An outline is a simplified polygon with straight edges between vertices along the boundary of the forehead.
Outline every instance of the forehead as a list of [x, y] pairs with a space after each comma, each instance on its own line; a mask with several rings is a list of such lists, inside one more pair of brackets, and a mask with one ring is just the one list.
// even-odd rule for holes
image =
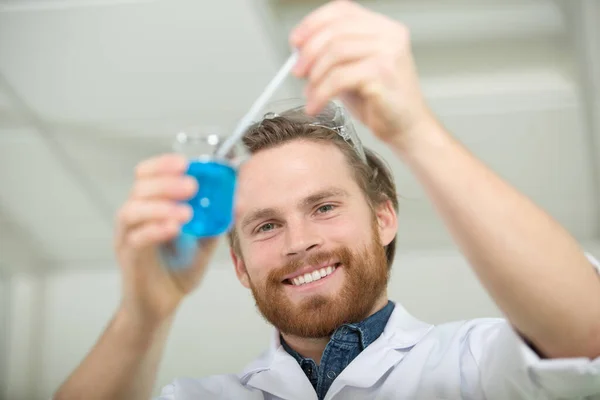
[[326, 187], [338, 187], [344, 189], [349, 193], [354, 193], [359, 190], [345, 156], [335, 145], [331, 144], [300, 140], [295, 140], [273, 148], [257, 152], [240, 169], [238, 182], [236, 212], [239, 216], [251, 208], [260, 207], [279, 207], [294, 204], [299, 200]]

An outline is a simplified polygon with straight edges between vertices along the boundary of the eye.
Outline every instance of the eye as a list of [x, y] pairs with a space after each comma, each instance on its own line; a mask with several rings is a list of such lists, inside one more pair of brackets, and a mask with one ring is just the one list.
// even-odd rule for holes
[[322, 213], [326, 213], [333, 210], [335, 207], [334, 205], [330, 204], [326, 204], [321, 206], [317, 209], [317, 212]]
[[272, 230], [275, 228], [275, 224], [273, 223], [266, 223], [262, 225], [257, 229], [257, 232], [267, 232]]

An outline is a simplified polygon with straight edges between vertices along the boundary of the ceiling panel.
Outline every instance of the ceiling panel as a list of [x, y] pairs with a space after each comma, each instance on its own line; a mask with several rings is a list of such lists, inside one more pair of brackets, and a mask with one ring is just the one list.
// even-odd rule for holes
[[171, 151], [168, 136], [161, 137], [157, 135], [153, 137], [108, 135], [103, 133], [95, 134], [93, 130], [89, 130], [79, 135], [75, 135], [62, 131], [56, 135], [57, 140], [83, 174], [85, 174], [109, 205], [111, 212], [115, 213], [129, 193], [133, 182], [133, 175], [136, 164], [145, 159], [167, 152]]
[[192, 113], [203, 123], [225, 123], [248, 107], [282, 61], [273, 51], [251, 2], [241, 0], [205, 3], [191, 0], [164, 0], [147, 3], [129, 3], [112, 7], [96, 7], [0, 13], [0, 70], [26, 103], [44, 118], [58, 122], [101, 122], [153, 118], [169, 118], [176, 120]]
[[88, 7], [109, 6], [122, 5], [134, 3], [146, 3], [159, 0], [0, 0], [0, 11], [7, 12], [22, 12], [48, 10], [56, 10], [72, 8]]
[[[477, 42], [505, 38], [557, 37], [565, 31], [565, 22], [559, 9], [554, 2], [547, 0], [490, 0], [486, 1], [470, 0], [455, 0], [451, 1], [439, 0], [406, 0], [402, 1], [390, 0], [358, 1], [370, 9], [401, 21], [410, 28], [412, 41], [418, 46], [431, 43]], [[286, 32], [293, 28], [305, 15], [315, 8], [326, 3], [328, 1], [276, 0], [267, 0], [281, 22], [282, 31]]]

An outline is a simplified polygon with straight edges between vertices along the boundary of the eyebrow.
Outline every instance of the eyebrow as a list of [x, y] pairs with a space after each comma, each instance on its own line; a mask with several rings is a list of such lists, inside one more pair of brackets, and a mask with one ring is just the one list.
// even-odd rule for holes
[[[349, 196], [348, 192], [340, 188], [332, 187], [317, 192], [301, 200], [299, 204], [301, 208], [305, 208], [326, 199], [334, 197], [347, 197]], [[270, 219], [282, 214], [281, 210], [277, 208], [263, 208], [261, 209], [257, 209], [249, 213], [243, 220], [241, 226], [243, 230], [249, 225], [258, 220], [265, 219]]]
[[242, 224], [242, 230], [246, 228], [247, 226], [252, 224], [258, 220], [269, 219], [273, 218], [278, 215], [281, 215], [281, 210], [274, 208], [266, 208], [262, 209], [258, 209], [250, 213], [243, 219]]
[[304, 199], [300, 202], [300, 206], [303, 207], [309, 206], [329, 198], [336, 197], [347, 197], [349, 196], [348, 192], [340, 188], [331, 187], [320, 191], [313, 194]]

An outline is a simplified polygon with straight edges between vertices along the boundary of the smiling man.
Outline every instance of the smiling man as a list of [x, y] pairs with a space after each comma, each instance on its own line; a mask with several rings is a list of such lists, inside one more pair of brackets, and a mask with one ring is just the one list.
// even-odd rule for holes
[[[393, 261], [397, 200], [391, 175], [371, 152], [365, 153], [349, 122], [344, 117], [344, 109], [329, 103], [326, 109], [313, 119], [307, 116], [301, 106], [288, 111], [281, 116], [266, 120], [249, 131], [244, 141], [254, 155], [241, 170], [237, 209], [240, 223], [230, 236], [232, 255], [240, 281], [253, 292], [258, 307], [265, 318], [281, 331], [286, 343], [318, 364], [330, 335], [344, 323], [360, 321], [384, 307], [388, 302], [386, 292], [389, 270]], [[353, 139], [343, 139], [340, 131], [352, 133]]]
[[[240, 169], [236, 208], [236, 223], [229, 236], [232, 258], [240, 283], [251, 290], [261, 313], [277, 329], [270, 348], [239, 374], [178, 379], [163, 389], [160, 399], [515, 399], [600, 398], [600, 281], [592, 258], [587, 258], [577, 243], [560, 225], [482, 164], [443, 129], [424, 102], [412, 59], [408, 32], [403, 25], [347, 1], [334, 1], [313, 12], [293, 31], [290, 39], [301, 55], [294, 74], [307, 79], [307, 104], [267, 118], [250, 128], [244, 140], [253, 157]], [[134, 187], [118, 218], [116, 250], [122, 271], [123, 291], [121, 306], [95, 347], [58, 391], [55, 399], [148, 399], [172, 319], [183, 298], [199, 285], [218, 239], [200, 240], [200, 251], [187, 269], [164, 269], [157, 248], [175, 238], [192, 211], [180, 203], [197, 191], [196, 182], [184, 175], [187, 160], [175, 155], [165, 155], [139, 164]], [[337, 96], [415, 174], [480, 281], [507, 318], [464, 321], [433, 326], [417, 320], [387, 297], [386, 286], [394, 257], [398, 203], [392, 178], [381, 159], [362, 147], [342, 109], [329, 101]]]

